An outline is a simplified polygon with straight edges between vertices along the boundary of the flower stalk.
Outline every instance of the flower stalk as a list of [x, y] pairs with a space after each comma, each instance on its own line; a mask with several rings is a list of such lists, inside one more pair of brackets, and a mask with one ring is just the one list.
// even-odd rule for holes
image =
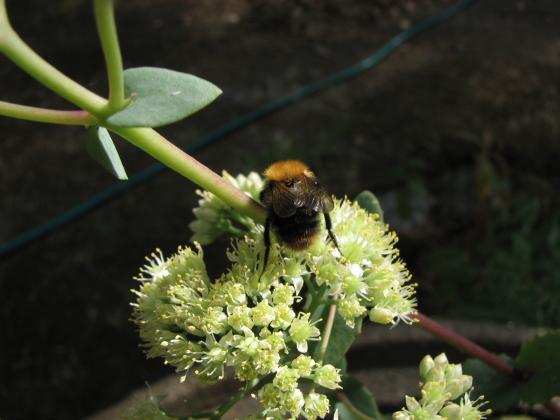
[[156, 159], [201, 187], [211, 192], [227, 203], [236, 210], [255, 219], [258, 223], [263, 223], [266, 216], [264, 208], [244, 193], [200, 162], [173, 144], [155, 130], [148, 128], [110, 128], [111, 131], [123, 137]]
[[0, 0], [0, 40], [2, 39], [1, 36], [2, 33], [6, 28], [9, 24], [5, 2], [5, 0]]
[[95, 20], [106, 64], [109, 87], [109, 100], [107, 106], [107, 115], [126, 107], [127, 101], [125, 98], [123, 68], [122, 59], [115, 20], [114, 11], [114, 0], [94, 0], [94, 6]]
[[327, 320], [322, 334], [322, 338], [320, 346], [320, 352], [318, 358], [318, 362], [322, 363], [327, 350], [336, 315], [337, 307], [336, 300], [338, 299], [338, 295], [336, 295], [332, 298], [335, 302], [330, 305]]
[[31, 121], [63, 125], [71, 125], [90, 126], [98, 124], [98, 119], [94, 116], [86, 111], [76, 110], [56, 110], [23, 105], [2, 101], [0, 101], [0, 115], [3, 116]]

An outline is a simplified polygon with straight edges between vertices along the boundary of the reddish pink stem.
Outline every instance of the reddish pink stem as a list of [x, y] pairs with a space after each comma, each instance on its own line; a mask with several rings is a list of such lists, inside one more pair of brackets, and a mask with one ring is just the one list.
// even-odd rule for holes
[[513, 367], [502, 359], [480, 346], [464, 337], [454, 332], [448, 328], [423, 314], [417, 312], [416, 317], [418, 321], [417, 325], [432, 334], [453, 346], [470, 355], [479, 359], [498, 371], [509, 376], [513, 375]]
[[[468, 354], [481, 360], [496, 370], [508, 376], [512, 376], [514, 371], [512, 366], [494, 354], [488, 351], [482, 347], [462, 336], [454, 332], [448, 328], [423, 314], [417, 313], [415, 317], [418, 321], [417, 325], [432, 334], [438, 337], [444, 341]], [[556, 418], [560, 419], [560, 406], [555, 400], [550, 400], [544, 405]]]

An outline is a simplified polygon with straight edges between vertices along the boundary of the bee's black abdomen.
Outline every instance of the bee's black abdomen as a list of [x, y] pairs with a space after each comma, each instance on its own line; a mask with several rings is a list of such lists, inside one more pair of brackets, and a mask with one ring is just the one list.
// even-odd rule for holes
[[305, 249], [309, 247], [320, 230], [320, 224], [319, 213], [302, 208], [297, 210], [293, 216], [282, 218], [272, 213], [272, 224], [281, 242], [293, 249]]

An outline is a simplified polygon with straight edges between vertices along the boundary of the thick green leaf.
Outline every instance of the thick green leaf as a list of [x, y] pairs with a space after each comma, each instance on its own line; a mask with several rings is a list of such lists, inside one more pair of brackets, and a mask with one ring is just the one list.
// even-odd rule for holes
[[[340, 365], [342, 359], [353, 343], [358, 335], [361, 331], [362, 319], [356, 320], [356, 324], [353, 329], [347, 325], [343, 318], [336, 314], [333, 327], [326, 352], [323, 361], [325, 364]], [[320, 330], [323, 331], [326, 320], [328, 316], [329, 309], [329, 305], [325, 305], [323, 313], [321, 317], [322, 321], [319, 326]], [[316, 345], [312, 350], [315, 359], [318, 357], [320, 349], [320, 345]]]
[[128, 178], [122, 162], [111, 137], [107, 129], [100, 127], [91, 127], [87, 129], [86, 142], [86, 150], [90, 156], [114, 176], [120, 180], [127, 180]]
[[183, 73], [167, 69], [150, 67], [139, 67], [125, 70], [124, 77], [126, 95], [132, 100], [124, 109], [110, 116], [107, 121], [110, 125], [118, 127], [158, 127], [173, 123], [193, 114], [206, 106], [216, 99], [222, 92], [218, 87], [207, 81], [190, 74]]
[[338, 409], [340, 420], [363, 420], [362, 416], [355, 412], [356, 409], [365, 416], [376, 419], [381, 419], [382, 416], [378, 409], [377, 405], [370, 391], [362, 384], [357, 380], [349, 375], [344, 375], [342, 378], [342, 391], [353, 407], [349, 407], [348, 404], [340, 400], [335, 404], [335, 408]]
[[378, 214], [382, 223], [383, 221], [383, 211], [379, 202], [376, 196], [371, 192], [367, 190], [364, 190], [356, 196], [355, 200], [359, 206], [371, 213]]
[[[471, 397], [473, 400], [482, 394], [489, 403], [488, 407], [495, 411], [504, 411], [513, 407], [517, 406], [522, 396], [519, 382], [499, 372], [477, 359], [469, 359], [463, 363], [463, 369], [464, 373], [472, 376], [474, 387]], [[501, 356], [510, 363], [511, 359]]]
[[527, 341], [523, 344], [515, 363], [516, 368], [528, 375], [528, 380], [522, 386], [522, 400], [528, 403], [538, 403], [543, 402], [556, 395], [560, 395], [560, 332], [553, 332]]

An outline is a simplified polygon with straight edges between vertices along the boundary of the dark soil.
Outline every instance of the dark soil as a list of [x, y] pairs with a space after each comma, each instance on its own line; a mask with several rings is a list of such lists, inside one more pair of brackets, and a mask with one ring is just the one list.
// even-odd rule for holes
[[[402, 253], [420, 284], [420, 306], [424, 311], [553, 325], [560, 325], [558, 261], [560, 245], [558, 210], [560, 129], [560, 3], [556, 0], [482, 1], [459, 16], [400, 48], [390, 59], [355, 80], [329, 90], [258, 123], [195, 155], [216, 172], [262, 171], [269, 162], [293, 156], [308, 162], [335, 195], [352, 197], [366, 188], [376, 192], [387, 212], [386, 219], [400, 235]], [[157, 246], [168, 252], [189, 241], [195, 186], [175, 173], [166, 172], [91, 214], [0, 262], [0, 417], [4, 419], [73, 419], [85, 416], [121, 398], [130, 390], [171, 371], [158, 360], [145, 361], [134, 325], [129, 322], [132, 280], [145, 256]], [[444, 0], [398, 2], [332, 1], [239, 0], [224, 2], [170, 0], [120, 3], [117, 12], [125, 66], [159, 66], [192, 73], [216, 83], [225, 92], [218, 101], [192, 118], [160, 130], [177, 145], [188, 146], [200, 135], [268, 101], [354, 63], [375, 51], [399, 30], [453, 2]], [[44, 125], [2, 118], [0, 122], [0, 237], [3, 242], [59, 214], [116, 182], [85, 155], [82, 129]], [[13, 24], [27, 42], [54, 65], [96, 92], [105, 93], [104, 67], [88, 0], [49, 1], [7, 1]], [[0, 56], [0, 100], [64, 109], [68, 106]], [[129, 175], [154, 162], [124, 141], [117, 142]], [[224, 268], [223, 240], [206, 250], [208, 264], [216, 274]]]

